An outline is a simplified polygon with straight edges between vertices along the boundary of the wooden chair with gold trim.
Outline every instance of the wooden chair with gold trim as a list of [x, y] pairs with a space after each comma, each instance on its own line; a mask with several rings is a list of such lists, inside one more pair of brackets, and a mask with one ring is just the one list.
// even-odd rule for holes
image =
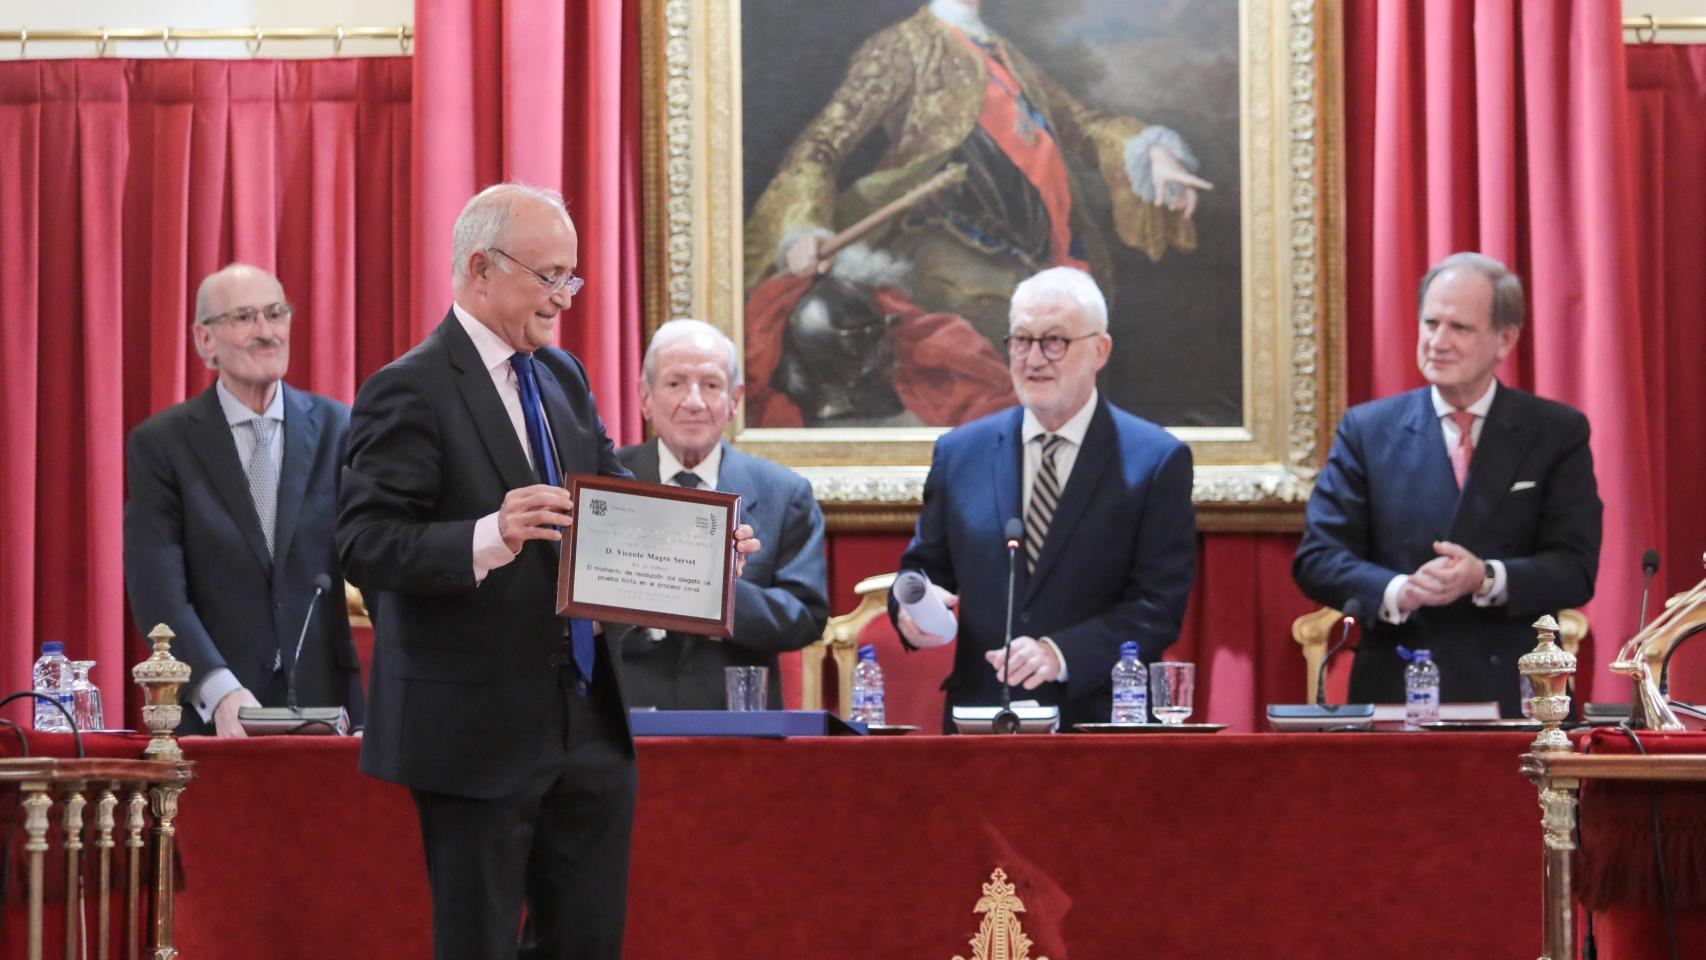
[[[1291, 636], [1301, 649], [1306, 668], [1305, 703], [1315, 703], [1317, 679], [1321, 662], [1334, 637], [1336, 627], [1342, 617], [1342, 611], [1329, 607], [1323, 607], [1294, 619]], [[1589, 629], [1588, 619], [1581, 611], [1573, 608], [1561, 611], [1557, 618], [1560, 624], [1560, 645], [1573, 655], [1578, 653]]]
[[801, 650], [801, 709], [823, 709], [822, 668], [826, 657], [833, 658], [838, 684], [838, 716], [846, 717], [851, 711], [851, 679], [856, 660], [859, 637], [868, 623], [880, 614], [886, 614], [888, 595], [896, 574], [892, 572], [866, 578], [854, 586], [854, 593], [859, 598], [857, 606], [848, 613], [830, 618], [820, 639]]

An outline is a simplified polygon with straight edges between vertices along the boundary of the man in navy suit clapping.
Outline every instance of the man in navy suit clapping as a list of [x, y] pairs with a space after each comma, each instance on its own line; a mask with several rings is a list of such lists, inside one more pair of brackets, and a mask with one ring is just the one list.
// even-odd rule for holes
[[1456, 253], [1435, 264], [1420, 284], [1417, 362], [1430, 386], [1353, 407], [1346, 413], [1307, 509], [1307, 529], [1294, 560], [1293, 578], [1312, 600], [1339, 608], [1352, 596], [1379, 615], [1367, 626], [1352, 667], [1350, 699], [1359, 702], [1402, 702], [1404, 665], [1396, 647], [1427, 648], [1440, 668], [1443, 701], [1497, 701], [1504, 717], [1520, 716], [1517, 659], [1535, 644], [1532, 620], [1592, 598], [1601, 540], [1602, 507], [1594, 477], [1587, 418], [1576, 409], [1502, 385], [1494, 376], [1495, 367], [1516, 347], [1525, 311], [1520, 281], [1496, 260], [1478, 253]]

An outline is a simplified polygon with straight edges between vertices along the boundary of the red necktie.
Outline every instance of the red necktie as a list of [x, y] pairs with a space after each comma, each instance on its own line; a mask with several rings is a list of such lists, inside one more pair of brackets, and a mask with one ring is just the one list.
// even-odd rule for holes
[[1477, 417], [1472, 411], [1456, 410], [1446, 414], [1459, 429], [1459, 437], [1457, 445], [1452, 451], [1451, 460], [1457, 485], [1462, 488], [1468, 473], [1474, 445], [1472, 429]]

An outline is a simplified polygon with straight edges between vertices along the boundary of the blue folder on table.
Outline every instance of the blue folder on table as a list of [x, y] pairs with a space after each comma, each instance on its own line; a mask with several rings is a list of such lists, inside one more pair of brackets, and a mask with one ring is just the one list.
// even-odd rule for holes
[[782, 738], [801, 736], [868, 735], [864, 724], [845, 721], [826, 710], [718, 711], [631, 709], [628, 715], [633, 736], [671, 737], [706, 736]]

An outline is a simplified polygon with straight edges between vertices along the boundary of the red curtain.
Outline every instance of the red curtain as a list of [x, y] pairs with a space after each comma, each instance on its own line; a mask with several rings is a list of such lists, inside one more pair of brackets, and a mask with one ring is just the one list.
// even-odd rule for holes
[[1438, 0], [1410, 5], [1356, 0], [1346, 10], [1347, 169], [1350, 401], [1355, 402], [1421, 385], [1415, 361], [1415, 284], [1430, 263], [1455, 250], [1477, 249], [1500, 259], [1523, 276], [1531, 310], [1519, 348], [1499, 372], [1505, 382], [1579, 407], [1592, 421], [1595, 468], [1606, 509], [1600, 576], [1589, 614], [1597, 639], [1578, 674], [1586, 691], [1606, 679], [1606, 667], [1637, 615], [1640, 555], [1665, 529], [1660, 472], [1651, 455], [1665, 420], [1650, 400], [1657, 320], [1641, 310], [1635, 225], [1636, 169], [1627, 146], [1624, 57], [1618, 5], [1597, 0]]
[[[62, 639], [71, 655], [99, 661], [95, 678], [114, 704], [135, 698], [127, 670], [141, 650], [124, 646], [129, 622], [121, 562], [124, 436], [135, 423], [211, 383], [188, 338], [195, 288], [202, 276], [235, 259], [276, 271], [299, 310], [289, 382], [348, 401], [358, 381], [407, 345], [391, 335], [394, 318], [408, 316], [406, 276], [410, 79], [407, 59], [280, 61], [61, 60], [0, 63], [0, 288], [7, 292], [0, 335], [0, 449], [7, 450], [0, 487], [0, 692], [26, 688], [39, 641]], [[29, 711], [19, 704], [7, 714], [21, 721]]]
[[[1706, 499], [1701, 496], [1700, 472], [1706, 464], [1706, 430], [1699, 420], [1706, 394], [1706, 329], [1702, 309], [1706, 295], [1706, 186], [1701, 177], [1702, 158], [1706, 158], [1706, 45], [1633, 45], [1626, 47], [1628, 136], [1632, 169], [1637, 171], [1634, 211], [1637, 253], [1634, 273], [1643, 346], [1644, 416], [1653, 425], [1645, 465], [1653, 478], [1654, 514], [1663, 519], [1652, 544], [1662, 555], [1661, 575], [1654, 581], [1654, 611], [1660, 598], [1694, 585], [1701, 577], [1702, 550], [1706, 550]], [[1706, 701], [1706, 648], [1677, 656], [1671, 686], [1676, 697], [1695, 702]]]
[[604, 422], [617, 442], [635, 442], [641, 437], [636, 388], [642, 346], [638, 25], [638, 4], [597, 0], [418, 0], [416, 10], [414, 183], [421, 184], [412, 213], [416, 338], [440, 322], [451, 301], [451, 227], [467, 198], [490, 184], [511, 179], [560, 190], [566, 197], [579, 237], [579, 274], [589, 280], [560, 324], [559, 340], [585, 361]]

